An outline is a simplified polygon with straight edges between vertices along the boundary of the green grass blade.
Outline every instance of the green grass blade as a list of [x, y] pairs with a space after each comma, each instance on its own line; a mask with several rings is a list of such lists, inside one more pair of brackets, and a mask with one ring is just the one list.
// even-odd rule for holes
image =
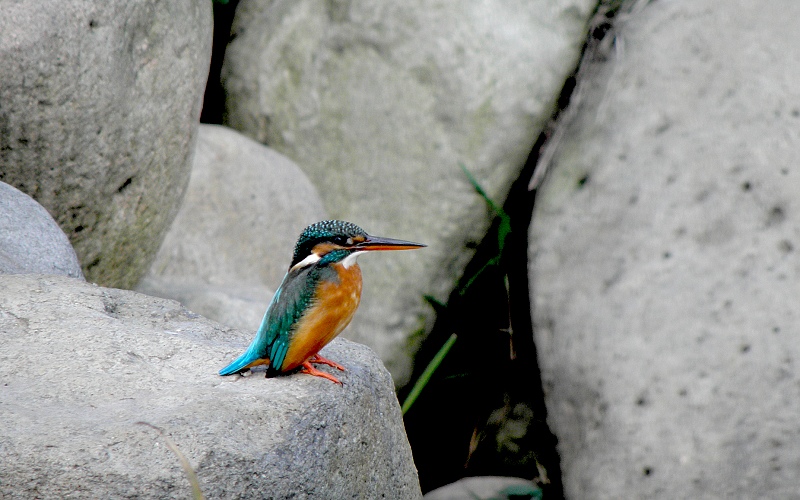
[[478, 194], [484, 199], [493, 211], [499, 215], [504, 212], [500, 207], [496, 205], [492, 199], [491, 199], [480, 185], [473, 175], [469, 171], [463, 163], [459, 163], [459, 165], [467, 177], [470, 183]]
[[404, 416], [409, 410], [430, 380], [435, 371], [443, 361], [449, 351], [457, 339], [457, 335], [453, 333], [433, 358], [415, 384], [403, 403], [401, 410]]
[[500, 256], [495, 256], [484, 264], [481, 268], [470, 277], [465, 285], [459, 289], [459, 295], [464, 296], [467, 291], [481, 274], [492, 266], [498, 265], [500, 261]]
[[477, 193], [482, 197], [490, 208], [497, 216], [500, 220], [498, 231], [498, 240], [499, 252], [502, 253], [504, 248], [507, 237], [511, 230], [511, 225], [510, 216], [498, 205], [491, 199], [475, 178], [469, 171], [463, 163], [459, 163], [460, 167]]

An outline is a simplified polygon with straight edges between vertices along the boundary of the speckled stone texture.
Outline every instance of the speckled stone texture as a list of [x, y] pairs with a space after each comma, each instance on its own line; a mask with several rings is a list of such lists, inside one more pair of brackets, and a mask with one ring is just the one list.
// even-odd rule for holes
[[47, 211], [33, 199], [10, 185], [0, 182], [0, 273], [15, 274], [37, 273], [42, 274], [60, 274], [77, 278], [84, 278], [75, 252], [66, 236]]
[[800, 358], [800, 266], [797, 261], [800, 238], [800, 32], [797, 28], [800, 4], [789, 0], [769, 3], [696, 1], [636, 2], [636, 8], [620, 13], [614, 50], [587, 72], [578, 110], [553, 157], [552, 171], [539, 193], [530, 234], [530, 274], [536, 336], [551, 425], [559, 440], [565, 490], [569, 498], [798, 498], [800, 490], [800, 374], [795, 366]]
[[108, 286], [132, 288], [147, 270], [180, 203], [188, 179], [210, 58], [212, 22], [210, 1], [178, 0], [165, 2], [154, 0], [24, 0], [3, 2], [0, 27], [0, 180], [18, 188], [45, 206], [71, 240], [88, 280]]
[[1, 275], [0, 282], [0, 447], [4, 456], [0, 472], [0, 497], [186, 498], [191, 495], [190, 483], [176, 456], [156, 430], [137, 422], [146, 422], [162, 429], [191, 463], [206, 498], [420, 498], [420, 490], [391, 378], [374, 353], [363, 346], [339, 339], [326, 348], [323, 354], [347, 367], [346, 373], [337, 373], [345, 386], [302, 374], [266, 379], [263, 375], [220, 377], [216, 372], [244, 349], [253, 334], [226, 328], [186, 310], [176, 302], [127, 291], [105, 288], [67, 277], [32, 275]]

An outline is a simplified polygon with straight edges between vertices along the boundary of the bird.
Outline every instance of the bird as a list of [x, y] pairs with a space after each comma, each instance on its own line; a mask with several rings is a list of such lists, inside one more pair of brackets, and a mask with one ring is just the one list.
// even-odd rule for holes
[[323, 364], [344, 371], [344, 366], [320, 356], [319, 351], [336, 337], [350, 322], [360, 302], [362, 287], [362, 274], [356, 258], [364, 252], [375, 251], [419, 249], [427, 245], [415, 242], [372, 236], [353, 223], [339, 220], [325, 220], [310, 225], [303, 230], [294, 247], [293, 257], [286, 274], [268, 306], [254, 339], [244, 353], [219, 372], [221, 376], [240, 374], [258, 365], [268, 365], [266, 377], [293, 372], [297, 368], [302, 373], [324, 378], [341, 385], [341, 381], [332, 375], [318, 369], [312, 364]]

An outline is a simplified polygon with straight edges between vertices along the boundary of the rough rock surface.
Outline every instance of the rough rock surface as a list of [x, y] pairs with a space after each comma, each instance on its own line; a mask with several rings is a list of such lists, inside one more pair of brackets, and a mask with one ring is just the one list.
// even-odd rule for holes
[[167, 234], [151, 268], [138, 287], [139, 291], [178, 300], [192, 310], [233, 327], [254, 331], [258, 326], [273, 292], [280, 284], [289, 266], [295, 242], [304, 227], [325, 218], [319, 195], [303, 172], [287, 158], [233, 130], [221, 126], [201, 125], [189, 185], [180, 210]]
[[217, 370], [241, 352], [252, 334], [224, 328], [181, 307], [178, 303], [128, 291], [104, 288], [71, 278], [35, 275], [4, 275], [0, 279], [0, 449], [4, 454], [0, 474], [0, 497], [188, 498], [192, 490], [177, 457], [155, 429], [137, 423], [142, 421], [161, 428], [190, 462], [206, 498], [417, 498], [421, 496], [390, 375], [370, 349], [340, 339], [329, 346], [324, 353], [349, 369], [340, 375], [345, 387], [303, 374], [267, 379], [258, 374], [247, 377], [218, 377]]
[[472, 254], [470, 244], [484, 236], [490, 220], [484, 202], [473, 190], [459, 166], [461, 162], [479, 179], [491, 197], [501, 201], [524, 163], [541, 128], [550, 117], [563, 83], [575, 66], [585, 35], [586, 21], [597, 2], [590, 0], [489, 1], [461, 3], [416, 0], [400, 2], [377, 0], [325, 3], [312, 0], [241, 1], [237, 9], [233, 40], [226, 53], [223, 77], [228, 96], [228, 123], [292, 158], [305, 170], [319, 190], [330, 216], [358, 223], [371, 234], [420, 241], [431, 245], [423, 251], [362, 259], [366, 286], [362, 312], [345, 335], [376, 348], [401, 386], [408, 380], [415, 341], [408, 336], [423, 327], [431, 312], [421, 297], [426, 293], [445, 301]]
[[146, 277], [137, 288], [139, 292], [154, 296], [176, 300], [189, 309], [228, 326], [246, 331], [255, 332], [261, 321], [268, 305], [274, 293], [273, 289], [265, 286], [219, 285], [206, 284], [199, 281], [190, 279], [179, 281], [166, 278], [156, 278]]
[[541, 490], [532, 482], [523, 478], [495, 476], [479, 476], [477, 477], [468, 477], [431, 491], [424, 495], [424, 500], [508, 500], [541, 499]]
[[643, 2], [618, 25], [619, 39], [606, 64], [597, 63], [580, 102], [584, 103], [554, 156], [553, 170], [539, 194], [531, 232], [531, 282], [537, 341], [551, 425], [559, 439], [566, 494], [571, 498], [796, 498], [800, 493], [800, 373], [795, 365], [800, 361], [800, 268], [797, 255], [800, 241], [800, 103], [800, 32], [796, 29], [800, 3], [789, 1], [766, 3], [687, 1]]
[[33, 199], [10, 185], [0, 182], [0, 273], [11, 274], [37, 273], [42, 274], [59, 274], [82, 279], [83, 277], [78, 259], [66, 236], [47, 211]]
[[85, 0], [26, 0], [3, 3], [0, 28], [0, 179], [27, 193], [48, 209], [72, 242], [88, 279], [102, 284], [128, 288], [135, 285], [148, 268], [175, 213], [188, 180], [194, 143], [209, 63], [211, 39], [211, 2], [135, 0], [92, 2]]

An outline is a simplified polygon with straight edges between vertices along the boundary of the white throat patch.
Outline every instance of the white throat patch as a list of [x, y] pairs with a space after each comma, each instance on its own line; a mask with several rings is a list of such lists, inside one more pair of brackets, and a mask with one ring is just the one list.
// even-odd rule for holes
[[293, 266], [291, 270], [299, 269], [313, 264], [321, 260], [321, 256], [313, 252], [304, 259]]
[[363, 251], [357, 251], [348, 255], [342, 262], [343, 268], [347, 269], [356, 263], [357, 257], [359, 255], [365, 252]]

